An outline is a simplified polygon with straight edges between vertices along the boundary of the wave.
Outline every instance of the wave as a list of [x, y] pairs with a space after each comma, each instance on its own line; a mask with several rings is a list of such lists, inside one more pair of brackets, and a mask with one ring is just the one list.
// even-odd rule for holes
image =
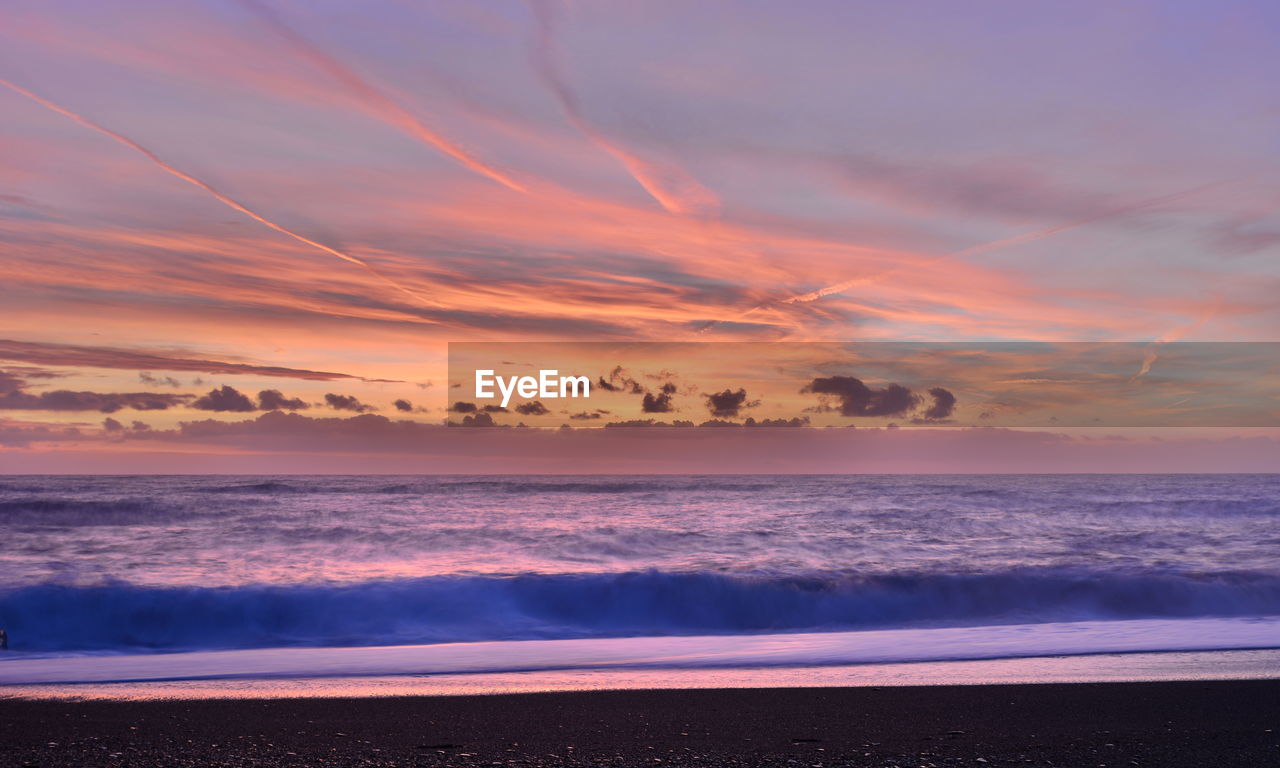
[[[531, 493], [558, 494], [643, 494], [695, 488], [701, 491], [752, 491], [772, 488], [774, 484], [759, 480], [742, 480], [694, 476], [668, 478], [660, 485], [645, 477], [633, 479], [613, 478], [542, 476], [438, 476], [399, 478], [389, 482], [371, 482], [369, 477], [318, 476], [262, 477], [241, 477], [230, 483], [203, 478], [183, 476], [171, 479], [175, 482], [164, 490], [184, 493], [240, 496], [333, 495], [389, 494], [394, 495], [443, 495], [464, 492], [482, 492], [487, 494], [520, 495]], [[66, 483], [47, 482], [19, 485], [0, 484], [0, 493], [66, 494], [69, 489]], [[97, 478], [75, 478], [71, 491], [76, 494], [91, 493], [111, 485], [101, 483]], [[147, 477], [135, 480], [129, 477], [125, 482], [136, 488], [149, 489], [156, 479]], [[46, 497], [51, 502], [62, 501], [59, 495]]]
[[396, 483], [368, 489], [354, 489], [358, 492], [401, 494], [436, 494], [472, 491], [503, 495], [548, 494], [582, 495], [651, 494], [694, 489], [701, 492], [722, 491], [734, 492], [773, 489], [775, 484], [757, 480], [726, 480], [722, 477], [681, 476], [664, 478], [663, 484], [655, 484], [651, 478], [623, 479], [607, 477], [603, 479], [591, 478], [574, 479], [555, 476], [535, 477], [520, 476], [514, 477], [479, 476], [458, 478], [439, 478], [411, 483]]
[[158, 520], [171, 520], [194, 515], [194, 511], [145, 499], [86, 500], [33, 497], [0, 501], [0, 524], [12, 526], [55, 526], [60, 527], [137, 525], [153, 523]]
[[1245, 517], [1272, 517], [1280, 515], [1280, 501], [1260, 494], [1256, 497], [1235, 499], [1209, 498], [1190, 498], [1147, 500], [1111, 500], [1091, 503], [1090, 508], [1104, 514], [1117, 513], [1131, 515], [1146, 515], [1156, 517], [1196, 517], [1203, 518], [1240, 516]]
[[37, 585], [0, 592], [0, 626], [8, 628], [13, 648], [33, 651], [226, 649], [291, 646], [353, 646], [498, 640], [833, 631], [923, 626], [956, 626], [1117, 619], [1261, 616], [1280, 614], [1280, 575], [1265, 573], [1129, 573], [1023, 569], [998, 573], [785, 576], [655, 572], [495, 576], [451, 576], [345, 584], [268, 585], [232, 587], [149, 587], [118, 583], [91, 586]]
[[276, 481], [264, 481], [249, 483], [239, 483], [231, 485], [201, 488], [200, 492], [209, 493], [242, 494], [273, 494], [302, 493], [311, 490], [287, 483]]
[[272, 495], [298, 493], [331, 494], [400, 494], [437, 495], [471, 491], [502, 495], [547, 494], [582, 494], [587, 495], [646, 494], [693, 489], [701, 491], [747, 491], [771, 489], [777, 484], [754, 478], [726, 478], [722, 476], [663, 476], [663, 483], [655, 483], [652, 477], [574, 476], [480, 476], [439, 476], [400, 478], [384, 483], [370, 483], [366, 477], [295, 477], [285, 481], [272, 479], [201, 488], [203, 492], [216, 493]]

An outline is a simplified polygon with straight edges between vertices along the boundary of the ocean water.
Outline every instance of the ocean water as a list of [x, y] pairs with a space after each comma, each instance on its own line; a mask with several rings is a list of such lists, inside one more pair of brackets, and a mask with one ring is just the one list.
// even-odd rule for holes
[[1280, 648], [1280, 475], [929, 476], [3, 477], [0, 481], [0, 625], [9, 631], [11, 652], [0, 656], [0, 683], [512, 672], [538, 670], [812, 666], [1142, 652]]

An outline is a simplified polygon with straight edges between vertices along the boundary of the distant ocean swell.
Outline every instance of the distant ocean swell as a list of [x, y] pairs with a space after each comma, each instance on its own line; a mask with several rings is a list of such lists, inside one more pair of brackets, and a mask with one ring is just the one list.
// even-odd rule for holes
[[259, 648], [290, 646], [353, 646], [498, 640], [829, 631], [948, 625], [953, 626], [1088, 620], [1257, 616], [1280, 615], [1280, 575], [1246, 572], [1200, 574], [1097, 572], [1056, 569], [1022, 569], [982, 574], [935, 574], [771, 576], [652, 572], [510, 576], [449, 576], [336, 585], [275, 585], [199, 588], [175, 587], [32, 585], [0, 592], [0, 626], [8, 629], [15, 651], [140, 651]]

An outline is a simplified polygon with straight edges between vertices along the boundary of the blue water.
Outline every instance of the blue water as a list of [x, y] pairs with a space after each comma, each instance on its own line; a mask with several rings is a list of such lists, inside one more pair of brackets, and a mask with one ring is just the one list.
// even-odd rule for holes
[[579, 477], [0, 477], [0, 626], [8, 629], [13, 649], [38, 652], [132, 652], [320, 646], [363, 646], [492, 640], [731, 635], [1280, 615], [1280, 476], [1183, 476]]

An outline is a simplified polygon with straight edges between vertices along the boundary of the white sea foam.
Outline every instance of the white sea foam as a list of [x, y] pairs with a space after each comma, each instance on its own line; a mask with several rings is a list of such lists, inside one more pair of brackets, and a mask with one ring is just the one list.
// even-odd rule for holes
[[735, 636], [656, 637], [494, 642], [348, 648], [301, 648], [150, 654], [57, 656], [12, 654], [0, 663], [0, 685], [242, 678], [307, 678], [357, 676], [389, 676], [603, 669], [703, 669], [849, 665], [1143, 652], [1280, 648], [1280, 617], [1249, 619], [1143, 620], [825, 633], [799, 633]]

